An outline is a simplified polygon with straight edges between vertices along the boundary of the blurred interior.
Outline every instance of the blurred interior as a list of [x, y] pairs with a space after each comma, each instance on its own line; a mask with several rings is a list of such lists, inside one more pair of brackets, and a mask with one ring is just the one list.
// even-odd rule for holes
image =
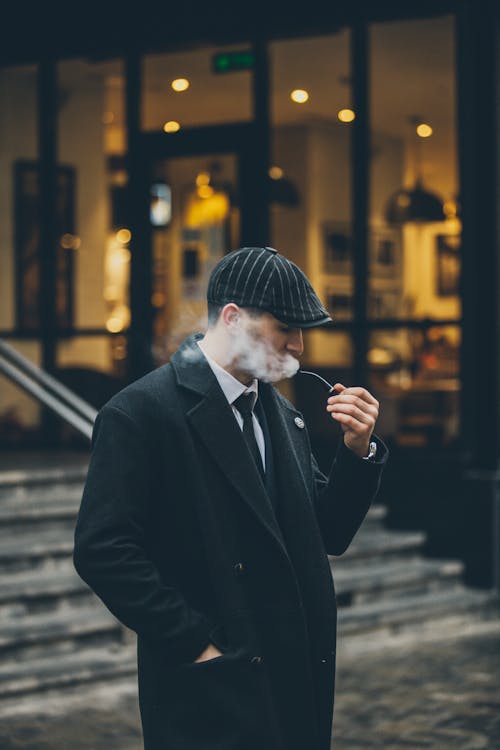
[[[370, 188], [368, 276], [367, 285], [368, 383], [383, 405], [379, 433], [396, 446], [423, 447], [452, 445], [459, 435], [461, 317], [460, 264], [461, 232], [456, 133], [454, 21], [451, 15], [436, 18], [374, 23], [370, 27]], [[56, 300], [58, 321], [57, 370], [61, 379], [98, 407], [125, 382], [129, 312], [130, 259], [135, 247], [128, 222], [126, 149], [125, 76], [123, 60], [92, 61], [81, 59], [58, 63], [58, 231]], [[273, 41], [269, 44], [270, 112], [272, 135], [269, 186], [272, 245], [303, 267], [335, 320], [331, 329], [307, 333], [303, 366], [331, 380], [352, 383], [353, 339], [357, 324], [353, 305], [355, 260], [352, 249], [352, 102], [350, 56], [351, 33], [348, 28], [329, 35]], [[160, 366], [187, 333], [205, 326], [204, 294], [209, 271], [221, 256], [241, 243], [241, 191], [238, 154], [226, 150], [155, 159], [149, 188], [154, 322], [153, 359]], [[36, 66], [18, 66], [0, 70], [0, 95], [10, 103], [1, 113], [4, 136], [0, 148], [2, 159], [14, 164], [13, 172], [2, 171], [0, 198], [2, 265], [0, 280], [0, 328], [11, 333], [11, 343], [35, 362], [40, 360], [37, 200]], [[252, 70], [244, 67], [248, 43], [143, 56], [141, 127], [144, 133], [162, 133], [166, 140], [192, 128], [250, 122], [252, 118]], [[0, 442], [9, 446], [35, 443], [41, 407], [3, 379], [0, 397]], [[316, 385], [300, 377], [281, 386], [312, 420], [319, 443], [326, 424]], [[224, 52], [231, 52], [236, 69], [228, 72]]]

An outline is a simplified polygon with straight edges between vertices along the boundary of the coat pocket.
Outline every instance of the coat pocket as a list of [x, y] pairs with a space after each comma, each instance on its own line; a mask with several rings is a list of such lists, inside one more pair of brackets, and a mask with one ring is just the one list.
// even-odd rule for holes
[[243, 650], [227, 650], [220, 656], [210, 660], [182, 665], [171, 672], [169, 676], [168, 703], [166, 709], [170, 746], [184, 750], [256, 750], [279, 750], [281, 746], [265, 665], [262, 659]]

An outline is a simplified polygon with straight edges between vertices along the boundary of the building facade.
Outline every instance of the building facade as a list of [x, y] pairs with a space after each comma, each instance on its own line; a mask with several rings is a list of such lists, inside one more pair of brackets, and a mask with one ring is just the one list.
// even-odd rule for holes
[[[308, 332], [303, 365], [329, 379], [368, 386], [382, 404], [378, 430], [391, 447], [392, 457], [381, 499], [388, 504], [390, 524], [427, 529], [430, 553], [464, 558], [471, 583], [499, 586], [500, 507], [499, 248], [499, 109], [498, 12], [492, 2], [423, 3], [402, 9], [390, 3], [354, 3], [348, 8], [287, 13], [202, 9], [156, 11], [156, 15], [62, 19], [58, 25], [33, 17], [9, 28], [1, 50], [0, 336], [98, 407], [119, 387], [165, 361], [185, 335], [205, 325], [204, 291], [210, 270], [223, 254], [241, 245], [272, 245], [303, 267], [335, 321], [327, 330]], [[6, 448], [41, 444], [41, 408], [4, 378], [0, 395], [0, 437]], [[326, 467], [332, 452], [321, 389], [300, 376], [282, 386], [307, 417], [319, 462]], [[57, 440], [71, 443], [72, 437], [60, 432]]]

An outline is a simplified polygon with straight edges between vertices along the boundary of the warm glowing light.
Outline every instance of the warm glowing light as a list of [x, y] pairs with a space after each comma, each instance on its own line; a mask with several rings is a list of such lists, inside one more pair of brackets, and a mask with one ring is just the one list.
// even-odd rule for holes
[[124, 326], [123, 322], [121, 318], [117, 316], [110, 316], [106, 322], [106, 327], [109, 332], [113, 333], [117, 333], [123, 330]]
[[291, 92], [290, 97], [295, 103], [301, 104], [307, 102], [309, 98], [309, 93], [305, 90], [300, 89], [296, 89]]
[[171, 84], [172, 89], [177, 92], [181, 92], [185, 91], [189, 88], [190, 84], [189, 80], [185, 78], [177, 78], [172, 81]]
[[64, 233], [60, 239], [60, 244], [62, 248], [67, 249], [72, 249], [77, 250], [81, 245], [81, 239], [77, 236], [70, 233]]
[[214, 192], [212, 196], [206, 199], [201, 199], [196, 191], [188, 200], [185, 218], [186, 227], [193, 228], [219, 224], [227, 219], [230, 209], [230, 203], [227, 195], [223, 192]]
[[396, 201], [398, 206], [403, 209], [407, 208], [410, 204], [411, 200], [409, 196], [405, 193], [400, 193], [397, 197]]
[[416, 131], [418, 135], [422, 138], [426, 138], [431, 136], [433, 134], [433, 130], [432, 127], [425, 123], [422, 123], [417, 126]]
[[282, 168], [278, 166], [271, 166], [268, 173], [271, 179], [276, 180], [278, 180], [282, 178], [284, 174], [284, 172]]
[[444, 202], [443, 209], [445, 214], [447, 218], [456, 217], [458, 209], [457, 203], [453, 200], [448, 200]]
[[346, 123], [352, 122], [355, 118], [355, 113], [352, 109], [348, 108], [344, 108], [339, 111], [337, 116], [338, 116], [339, 121]]
[[196, 178], [196, 184], [198, 187], [203, 186], [209, 185], [210, 179], [210, 174], [207, 172], [199, 172]]
[[111, 111], [107, 111], [103, 113], [101, 120], [103, 124], [108, 125], [112, 124], [114, 122], [115, 116], [113, 112]]
[[128, 244], [130, 241], [132, 236], [130, 230], [126, 228], [121, 228], [116, 234], [116, 240], [122, 244]]
[[181, 127], [179, 122], [175, 121], [168, 121], [164, 124], [163, 129], [165, 133], [174, 133], [179, 131]]
[[210, 198], [214, 193], [214, 189], [210, 186], [205, 184], [201, 184], [197, 189], [197, 194], [198, 194], [200, 198]]

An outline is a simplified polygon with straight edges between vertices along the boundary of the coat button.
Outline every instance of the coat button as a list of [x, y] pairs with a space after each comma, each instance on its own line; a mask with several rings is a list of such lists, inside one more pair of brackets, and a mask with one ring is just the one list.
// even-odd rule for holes
[[235, 564], [233, 569], [236, 576], [240, 576], [244, 574], [245, 570], [245, 568], [242, 562], [237, 562], [239, 563]]
[[250, 659], [252, 664], [260, 665], [263, 661], [263, 658], [260, 656], [255, 656]]

